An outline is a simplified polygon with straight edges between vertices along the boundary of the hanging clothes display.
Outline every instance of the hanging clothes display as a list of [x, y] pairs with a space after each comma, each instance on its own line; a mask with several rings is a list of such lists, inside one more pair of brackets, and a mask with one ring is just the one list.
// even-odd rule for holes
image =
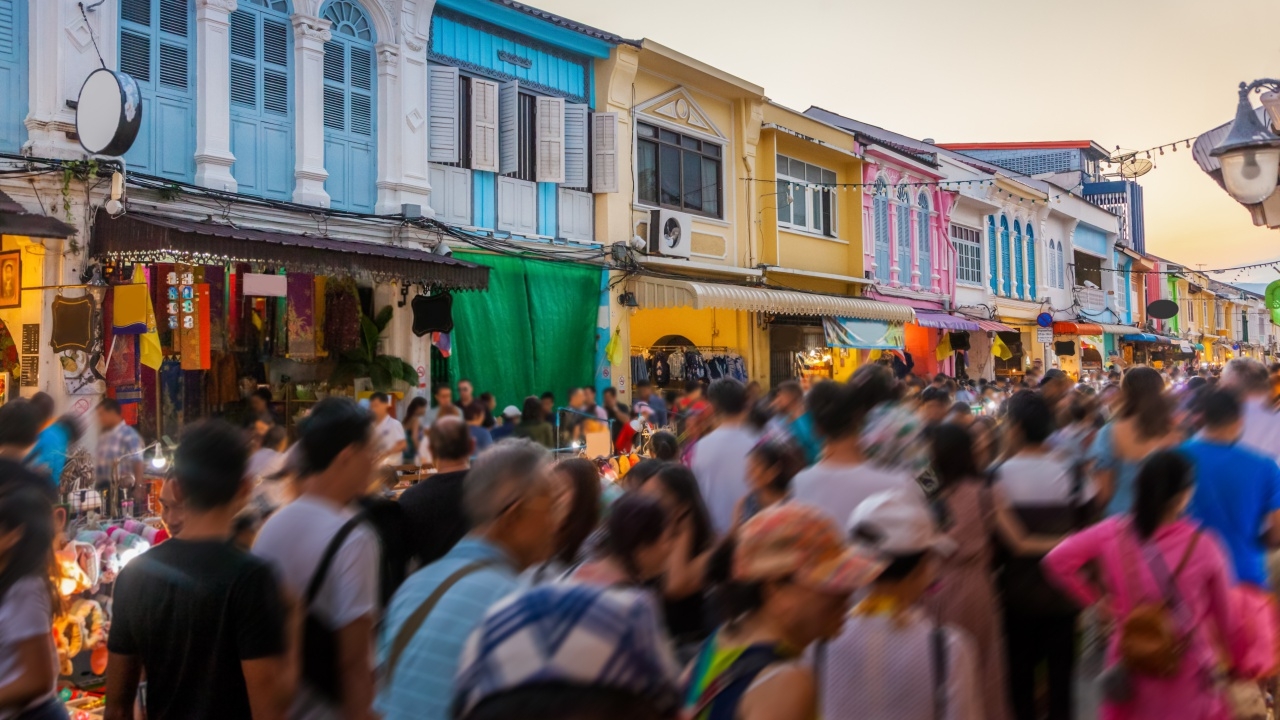
[[741, 355], [726, 348], [712, 347], [683, 347], [672, 347], [634, 348], [631, 358], [633, 381], [650, 380], [654, 386], [663, 388], [689, 380], [708, 382], [723, 378], [732, 378], [744, 383], [750, 382], [746, 362]]

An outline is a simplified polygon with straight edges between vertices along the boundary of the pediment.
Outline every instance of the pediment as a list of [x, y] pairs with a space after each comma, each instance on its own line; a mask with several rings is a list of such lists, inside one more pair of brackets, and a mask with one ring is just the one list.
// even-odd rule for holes
[[695, 132], [727, 140], [727, 136], [724, 135], [691, 95], [682, 87], [678, 87], [640, 104], [636, 108], [638, 112], [661, 120], [667, 123], [686, 127]]

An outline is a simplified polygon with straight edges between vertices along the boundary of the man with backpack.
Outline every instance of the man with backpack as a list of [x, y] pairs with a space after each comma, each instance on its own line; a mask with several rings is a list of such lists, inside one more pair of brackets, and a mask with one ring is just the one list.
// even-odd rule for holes
[[376, 534], [352, 505], [366, 493], [377, 454], [371, 415], [349, 399], [329, 398], [317, 404], [302, 425], [295, 458], [305, 491], [300, 497], [271, 516], [260, 531], [252, 552], [274, 565], [288, 596], [300, 604], [305, 616], [302, 644], [302, 680], [290, 714], [291, 718], [362, 720], [372, 717], [373, 673], [370, 651], [378, 608], [380, 551]]
[[875, 494], [863, 501], [853, 512], [848, 523], [853, 541], [888, 564], [852, 612], [840, 636], [815, 650], [815, 672], [823, 718], [858, 718], [862, 720], [984, 720], [981, 689], [977, 679], [977, 652], [972, 637], [955, 627], [941, 625], [924, 610], [924, 596], [935, 580], [937, 565], [955, 549], [951, 541], [938, 531], [930, 510], [918, 493], [898, 490]]

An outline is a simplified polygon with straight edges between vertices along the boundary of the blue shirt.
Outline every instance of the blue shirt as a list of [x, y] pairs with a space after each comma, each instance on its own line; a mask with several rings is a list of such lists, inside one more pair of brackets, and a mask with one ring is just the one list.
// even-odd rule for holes
[[39, 433], [36, 443], [27, 458], [27, 463], [32, 469], [38, 471], [47, 470], [51, 484], [57, 489], [60, 485], [61, 478], [67, 459], [70, 442], [70, 435], [66, 427], [62, 423], [54, 422]]
[[647, 401], [642, 401], [647, 403], [652, 411], [651, 423], [656, 427], [663, 427], [667, 424], [668, 418], [668, 409], [664, 400], [656, 393], [652, 393]]
[[813, 465], [819, 460], [823, 447], [815, 432], [812, 419], [807, 412], [789, 423], [787, 431], [803, 452], [807, 465]]
[[474, 451], [477, 455], [488, 448], [493, 445], [494, 441], [489, 431], [481, 426], [469, 425], [468, 428], [475, 445]]
[[1114, 489], [1113, 494], [1105, 510], [1107, 516], [1126, 514], [1132, 510], [1136, 477], [1142, 461], [1130, 461], [1117, 456], [1113, 439], [1113, 424], [1109, 423], [1098, 431], [1088, 458], [1093, 461], [1097, 471], [1112, 470], [1114, 477]]
[[1280, 508], [1280, 468], [1275, 461], [1249, 450], [1238, 444], [1226, 445], [1196, 438], [1184, 444], [1181, 449], [1195, 465], [1196, 486], [1188, 514], [1217, 533], [1230, 552], [1238, 580], [1267, 588], [1266, 551], [1262, 538], [1267, 516]]
[[496, 602], [518, 589], [518, 579], [509, 559], [500, 549], [484, 540], [467, 536], [438, 561], [416, 572], [405, 581], [391, 600], [378, 641], [378, 666], [384, 666], [396, 636], [405, 621], [445, 579], [466, 565], [479, 560], [496, 560], [495, 564], [464, 577], [448, 590], [412, 638], [401, 655], [390, 682], [380, 685], [374, 707], [387, 720], [449, 720], [453, 682], [465, 641]]

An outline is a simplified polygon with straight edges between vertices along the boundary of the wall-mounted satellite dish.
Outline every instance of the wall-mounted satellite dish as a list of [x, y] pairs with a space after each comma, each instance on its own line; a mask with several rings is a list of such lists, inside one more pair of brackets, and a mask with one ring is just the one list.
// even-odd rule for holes
[[1170, 319], [1176, 316], [1179, 310], [1177, 303], [1171, 300], [1164, 299], [1154, 301], [1148, 305], [1147, 312], [1150, 317], [1161, 320]]
[[1152, 170], [1154, 166], [1153, 161], [1143, 158], [1133, 157], [1120, 164], [1120, 174], [1127, 179], [1133, 179], [1146, 174]]
[[87, 152], [94, 155], [121, 156], [130, 149], [139, 131], [143, 109], [140, 93], [136, 82], [130, 75], [102, 68], [94, 71], [87, 77], [81, 89], [76, 110], [76, 127], [80, 143]]

